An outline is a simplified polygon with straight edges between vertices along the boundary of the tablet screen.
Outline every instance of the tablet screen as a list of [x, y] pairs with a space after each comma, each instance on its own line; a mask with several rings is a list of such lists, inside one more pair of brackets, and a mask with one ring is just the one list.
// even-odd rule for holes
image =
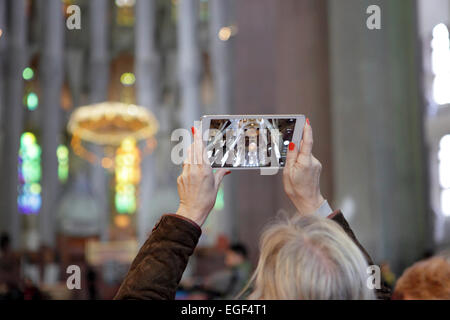
[[207, 131], [207, 154], [212, 167], [237, 168], [284, 167], [288, 146], [293, 138], [297, 118], [247, 118], [211, 119], [209, 123], [209, 127]]

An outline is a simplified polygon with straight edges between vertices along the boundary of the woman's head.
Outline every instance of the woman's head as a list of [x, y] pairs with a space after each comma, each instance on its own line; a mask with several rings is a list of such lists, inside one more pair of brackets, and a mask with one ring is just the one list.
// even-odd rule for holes
[[311, 216], [299, 217], [286, 221], [281, 221], [270, 225], [264, 232], [261, 238], [259, 262], [252, 279], [253, 283], [253, 291], [250, 295], [249, 299], [374, 299], [374, 293], [366, 285], [367, 276], [366, 272], [367, 264], [359, 249], [338, 225], [332, 220]]

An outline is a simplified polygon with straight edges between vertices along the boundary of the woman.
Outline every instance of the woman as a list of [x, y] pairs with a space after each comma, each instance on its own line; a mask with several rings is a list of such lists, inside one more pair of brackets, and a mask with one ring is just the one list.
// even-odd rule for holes
[[[269, 227], [261, 238], [261, 254], [256, 271], [252, 278], [253, 291], [248, 298], [254, 299], [371, 299], [375, 294], [366, 287], [366, 267], [373, 262], [357, 240], [340, 211], [332, 212], [327, 203], [320, 193], [319, 181], [322, 164], [312, 155], [313, 138], [311, 126], [307, 120], [299, 150], [294, 143], [290, 143], [283, 175], [284, 190], [298, 211], [297, 217], [288, 221], [280, 222]], [[131, 265], [130, 269], [118, 292], [115, 299], [174, 299], [177, 287], [190, 256], [193, 252], [201, 234], [201, 227], [214, 206], [218, 189], [223, 177], [230, 172], [225, 169], [218, 169], [215, 174], [207, 161], [200, 161], [206, 158], [200, 133], [193, 128], [194, 142], [189, 149], [182, 173], [177, 179], [180, 204], [176, 214], [163, 215]], [[317, 217], [328, 215], [328, 219]]]

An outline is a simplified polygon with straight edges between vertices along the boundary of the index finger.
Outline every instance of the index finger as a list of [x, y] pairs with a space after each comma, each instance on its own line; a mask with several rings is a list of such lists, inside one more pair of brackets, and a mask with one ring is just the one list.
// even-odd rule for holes
[[186, 152], [186, 156], [183, 162], [183, 167], [188, 164], [192, 164], [194, 163], [193, 154], [193, 144], [190, 144]]
[[299, 153], [299, 157], [301, 155], [307, 156], [311, 156], [313, 144], [313, 134], [311, 125], [309, 124], [309, 120], [307, 119], [306, 123], [303, 130], [303, 136], [301, 145]]
[[201, 131], [200, 129], [193, 126], [191, 129], [194, 137], [194, 146], [195, 164], [203, 164], [204, 162], [204, 152], [206, 152], [203, 142], [202, 137]]

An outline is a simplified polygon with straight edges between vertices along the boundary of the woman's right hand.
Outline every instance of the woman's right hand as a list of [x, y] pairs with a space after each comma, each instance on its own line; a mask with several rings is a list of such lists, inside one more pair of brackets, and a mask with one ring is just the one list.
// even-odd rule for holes
[[320, 191], [320, 175], [322, 167], [321, 162], [312, 155], [313, 139], [312, 128], [307, 118], [303, 132], [303, 136], [299, 150], [293, 142], [289, 143], [289, 148], [286, 159], [286, 164], [283, 173], [283, 180], [284, 190], [295, 206], [301, 215], [305, 215], [312, 214], [317, 211], [325, 200]]
[[192, 130], [194, 137], [194, 143], [189, 147], [185, 161], [184, 161], [182, 174], [177, 178], [177, 184], [180, 203], [177, 214], [185, 217], [193, 221], [201, 227], [213, 208], [215, 203], [219, 186], [224, 176], [231, 172], [225, 168], [217, 169], [215, 174], [208, 160], [200, 132], [193, 127]]

